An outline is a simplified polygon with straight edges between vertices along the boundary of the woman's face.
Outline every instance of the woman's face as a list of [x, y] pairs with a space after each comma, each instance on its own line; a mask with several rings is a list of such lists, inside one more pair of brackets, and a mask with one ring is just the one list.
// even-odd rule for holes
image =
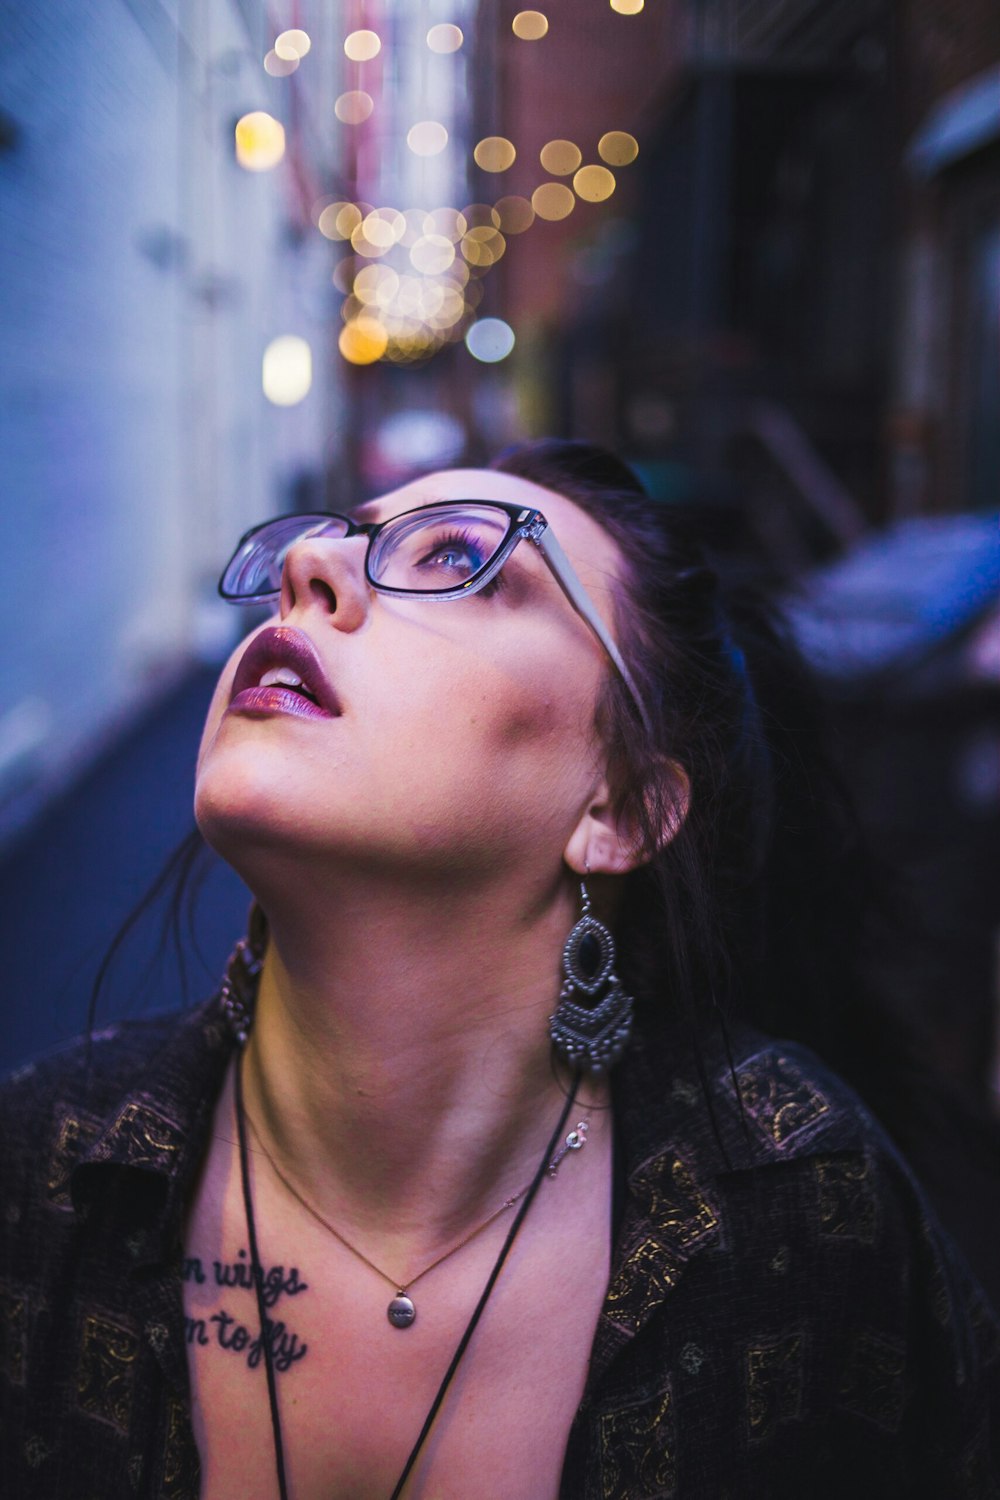
[[[385, 868], [466, 872], [493, 867], [498, 859], [555, 861], [602, 780], [602, 756], [594, 725], [596, 704], [611, 664], [590, 629], [569, 603], [535, 546], [522, 540], [492, 586], [465, 599], [441, 602], [392, 598], [371, 591], [364, 576], [366, 537], [308, 539], [293, 546], [286, 560], [278, 616], [240, 645], [223, 670], [209, 711], [198, 760], [195, 810], [204, 834], [239, 869], [241, 852], [274, 848]], [[536, 507], [544, 513], [606, 623], [611, 624], [621, 554], [603, 528], [566, 498], [520, 478], [486, 470], [454, 470], [427, 476], [363, 507], [357, 518], [376, 522], [439, 499], [493, 499]], [[239, 690], [276, 666], [288, 668], [285, 647], [311, 652], [331, 691], [324, 710], [295, 712], [295, 696]], [[258, 636], [264, 637], [235, 682], [244, 654]], [[263, 635], [279, 625], [280, 637]]]

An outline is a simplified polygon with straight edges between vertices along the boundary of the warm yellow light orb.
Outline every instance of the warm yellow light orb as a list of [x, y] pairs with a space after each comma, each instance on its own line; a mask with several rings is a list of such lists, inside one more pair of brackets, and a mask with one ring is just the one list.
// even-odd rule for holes
[[359, 124], [369, 118], [374, 108], [374, 100], [367, 92], [359, 90], [345, 92], [338, 97], [334, 106], [335, 115], [343, 123], [353, 125]]
[[431, 51], [441, 54], [448, 54], [457, 51], [462, 45], [464, 38], [461, 29], [453, 24], [441, 23], [431, 27], [427, 34], [426, 42]]
[[543, 146], [540, 152], [540, 161], [545, 171], [555, 176], [568, 175], [575, 171], [582, 163], [582, 154], [579, 148], [571, 141], [563, 139], [555, 139]]
[[410, 149], [415, 155], [426, 157], [438, 154], [444, 149], [448, 141], [448, 132], [444, 125], [435, 121], [422, 121], [412, 126], [407, 134], [407, 143]]
[[324, 207], [317, 220], [318, 228], [326, 238], [336, 241], [349, 239], [352, 232], [362, 220], [361, 212], [352, 202], [336, 201]]
[[561, 183], [544, 183], [534, 190], [531, 201], [535, 214], [540, 218], [551, 221], [563, 220], [572, 212], [576, 202], [574, 194], [570, 188]]
[[476, 163], [482, 170], [494, 173], [503, 172], [511, 166], [516, 158], [516, 150], [512, 142], [503, 137], [494, 136], [481, 139], [474, 149], [473, 155]]
[[237, 160], [241, 166], [250, 171], [267, 171], [279, 163], [285, 152], [285, 133], [282, 124], [271, 115], [263, 111], [254, 111], [243, 116], [235, 125], [235, 151]]
[[311, 39], [305, 31], [297, 28], [284, 31], [275, 39], [274, 50], [278, 57], [285, 60], [300, 60], [307, 55], [311, 48]]
[[525, 10], [514, 16], [512, 23], [512, 30], [519, 39], [526, 40], [538, 40], [545, 36], [548, 30], [548, 20], [543, 13], [533, 10]]
[[613, 167], [627, 165], [635, 160], [638, 154], [638, 142], [631, 134], [621, 131], [611, 131], [603, 134], [598, 143], [598, 152], [602, 159]]
[[489, 226], [497, 229], [500, 225], [500, 217], [493, 205], [477, 203], [468, 205], [464, 208], [463, 213], [468, 228], [483, 226]]
[[362, 224], [362, 231], [368, 242], [376, 247], [383, 253], [389, 250], [396, 242], [395, 226], [392, 221], [385, 217], [381, 210], [374, 210], [364, 217]]
[[495, 208], [500, 220], [499, 228], [506, 234], [518, 234], [528, 229], [534, 220], [535, 214], [530, 202], [526, 198], [516, 195], [503, 197], [497, 201]]
[[298, 56], [283, 58], [273, 48], [264, 56], [263, 65], [265, 70], [270, 76], [281, 77], [288, 76], [298, 68], [300, 60]]
[[396, 272], [390, 267], [381, 264], [367, 265], [359, 270], [353, 282], [353, 294], [362, 304], [388, 305], [398, 288], [399, 278]]
[[600, 202], [608, 199], [615, 190], [616, 182], [614, 175], [608, 168], [596, 164], [582, 167], [574, 174], [573, 187], [578, 197], [588, 202]]
[[338, 341], [339, 350], [344, 359], [353, 364], [364, 365], [373, 363], [382, 357], [388, 345], [388, 335], [384, 326], [378, 319], [364, 312], [346, 323], [340, 333]]
[[442, 235], [453, 243], [457, 243], [469, 227], [464, 215], [455, 209], [448, 207], [441, 207], [425, 213], [423, 233]]
[[455, 247], [451, 240], [445, 236], [432, 233], [418, 239], [409, 252], [412, 265], [424, 275], [437, 275], [446, 270], [455, 259]]
[[640, 13], [644, 7], [644, 0], [610, 0], [611, 8], [620, 14], [625, 15], [635, 15]]
[[353, 61], [359, 62], [371, 60], [381, 51], [381, 41], [378, 35], [373, 30], [362, 29], [350, 33], [346, 38], [343, 45], [345, 54]]
[[462, 253], [469, 265], [485, 269], [496, 263], [505, 252], [506, 242], [502, 232], [492, 227], [483, 226], [470, 229], [461, 241]]

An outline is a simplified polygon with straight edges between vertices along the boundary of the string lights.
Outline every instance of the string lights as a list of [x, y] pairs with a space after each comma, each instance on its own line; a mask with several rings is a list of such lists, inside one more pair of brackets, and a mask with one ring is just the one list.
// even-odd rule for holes
[[[483, 295], [482, 280], [507, 252], [509, 237], [526, 233], [539, 221], [557, 222], [571, 215], [579, 202], [598, 205], [611, 197], [617, 186], [616, 172], [635, 161], [639, 143], [628, 132], [610, 129], [588, 144], [555, 137], [541, 147], [537, 180], [530, 195], [499, 192], [494, 202], [424, 209], [374, 205], [341, 197], [314, 204], [313, 221], [318, 232], [342, 250], [333, 272], [333, 283], [343, 297], [338, 348], [349, 364], [422, 362], [448, 344], [462, 339], [475, 359], [492, 363], [507, 356], [514, 344], [514, 333], [502, 319], [475, 317]], [[333, 106], [335, 118], [348, 129], [379, 120], [375, 89], [362, 87], [368, 66], [383, 53], [384, 39], [373, 29], [358, 29], [344, 36], [343, 52], [353, 67], [352, 87], [339, 94]], [[249, 170], [262, 171], [276, 164], [285, 153], [284, 128], [270, 115], [259, 111], [241, 118], [236, 128], [236, 159]], [[456, 149], [445, 123], [437, 119], [415, 120], [405, 133], [405, 147], [415, 158], [432, 160]], [[308, 34], [298, 28], [281, 32], [263, 61], [269, 75], [281, 78], [295, 71], [312, 47]], [[473, 145], [472, 162], [485, 175], [500, 178], [518, 162], [517, 141], [503, 136], [486, 136]], [[426, 47], [443, 60], [461, 51], [466, 39], [458, 25], [439, 23], [426, 32]], [[512, 32], [519, 41], [541, 42], [549, 32], [548, 18], [541, 11], [523, 10], [513, 16]], [[609, 0], [621, 15], [638, 15], [644, 0]], [[453, 158], [444, 169], [457, 178], [457, 164]], [[290, 350], [279, 351], [289, 368]], [[525, 161], [517, 169], [523, 181]]]

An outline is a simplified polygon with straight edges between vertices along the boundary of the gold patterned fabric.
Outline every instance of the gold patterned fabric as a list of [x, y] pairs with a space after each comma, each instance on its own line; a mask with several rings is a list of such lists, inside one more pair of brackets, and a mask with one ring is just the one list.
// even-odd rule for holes
[[[609, 1287], [595, 1333], [584, 1393], [566, 1447], [560, 1500], [947, 1500], [1000, 1500], [1000, 1325], [894, 1150], [846, 1088], [803, 1050], [733, 1028], [733, 1072], [723, 1050], [706, 1039], [702, 1058], [714, 1109], [709, 1112], [694, 1058], [678, 1038], [641, 1036], [612, 1079], [622, 1192]], [[215, 1001], [182, 1017], [127, 1024], [95, 1039], [90, 1075], [82, 1046], [20, 1074], [0, 1092], [0, 1491], [13, 1500], [198, 1500], [200, 1476], [189, 1403], [178, 1244], [232, 1044], [220, 1005]], [[470, 1476], [469, 1500], [490, 1500], [481, 1475]]]

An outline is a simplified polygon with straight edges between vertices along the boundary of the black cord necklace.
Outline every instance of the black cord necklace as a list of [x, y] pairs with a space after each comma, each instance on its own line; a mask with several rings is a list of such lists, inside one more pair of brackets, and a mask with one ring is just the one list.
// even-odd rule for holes
[[[581, 1075], [577, 1071], [569, 1095], [531, 1183], [524, 1195], [489, 1277], [432, 1402], [420, 1432], [389, 1499], [398, 1500], [422, 1449], [520, 1228], [547, 1171], [578, 1092]], [[256, 1293], [261, 1343], [263, 1349], [280, 1500], [288, 1500], [283, 1441], [271, 1344], [267, 1334], [267, 1318], [263, 1295], [264, 1278], [259, 1255], [249, 1169], [242, 1085], [242, 1055], [237, 1055], [235, 1074], [235, 1098], [242, 1190], [251, 1262], [251, 1273]]]

